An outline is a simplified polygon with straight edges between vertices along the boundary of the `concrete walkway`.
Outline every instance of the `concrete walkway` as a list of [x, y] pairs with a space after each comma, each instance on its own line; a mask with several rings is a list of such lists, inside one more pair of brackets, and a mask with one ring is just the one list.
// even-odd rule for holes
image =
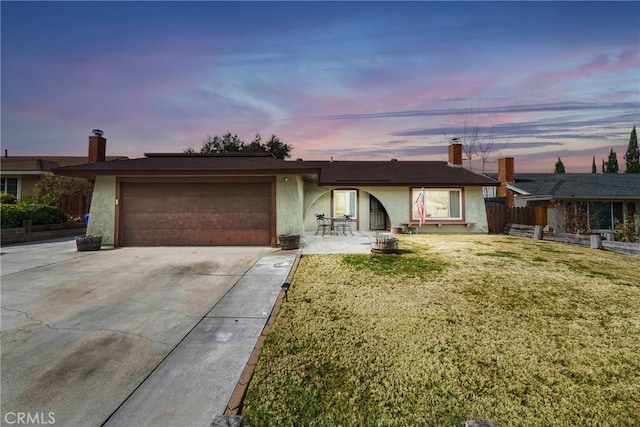
[[316, 235], [311, 232], [305, 233], [303, 241], [301, 245], [301, 251], [302, 255], [320, 254], [336, 254], [371, 253], [371, 236], [375, 236], [375, 232], [370, 232], [354, 231], [352, 235], [348, 233], [345, 235]]

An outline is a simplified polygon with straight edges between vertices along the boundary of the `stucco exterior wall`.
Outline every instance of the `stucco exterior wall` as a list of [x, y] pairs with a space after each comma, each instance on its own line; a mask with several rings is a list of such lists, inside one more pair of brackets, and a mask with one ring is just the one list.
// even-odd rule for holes
[[[400, 227], [401, 223], [409, 221], [411, 214], [411, 187], [360, 187], [358, 197], [358, 222], [359, 230], [369, 231], [369, 200], [371, 195], [378, 199], [385, 208], [390, 225]], [[422, 227], [417, 227], [416, 231], [420, 233], [488, 233], [488, 227], [482, 187], [464, 187], [464, 194], [465, 220], [476, 224], [468, 228], [464, 225], [444, 225], [440, 228], [433, 225], [426, 225]], [[311, 183], [305, 183], [304, 218], [304, 228], [308, 231], [316, 231], [315, 213], [323, 213], [327, 216], [331, 216], [331, 191], [337, 188], [319, 187]]]
[[276, 180], [276, 235], [287, 234], [297, 234], [304, 235], [303, 211], [304, 209], [304, 183], [301, 176], [291, 175], [279, 175]]
[[97, 176], [93, 193], [90, 210], [90, 218], [87, 230], [87, 234], [94, 235], [103, 235], [102, 241], [103, 245], [113, 245], [115, 240], [115, 227], [116, 207], [115, 203], [116, 193], [116, 180], [114, 176]]
[[23, 175], [20, 180], [19, 186], [19, 190], [20, 198], [29, 195], [33, 194], [35, 185], [40, 179], [42, 175]]

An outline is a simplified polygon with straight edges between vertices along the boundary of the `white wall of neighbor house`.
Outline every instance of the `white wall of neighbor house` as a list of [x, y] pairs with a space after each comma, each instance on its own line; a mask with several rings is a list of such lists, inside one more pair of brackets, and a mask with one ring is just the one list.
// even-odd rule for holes
[[[390, 225], [400, 227], [403, 222], [408, 222], [410, 218], [412, 202], [411, 197], [411, 187], [359, 187], [358, 192], [358, 218], [359, 230], [369, 231], [369, 202], [371, 194], [377, 198], [385, 208]], [[418, 232], [431, 233], [447, 233], [464, 232], [487, 233], [488, 229], [483, 190], [479, 187], [464, 187], [465, 220], [476, 224], [468, 228], [463, 225], [444, 225], [440, 227], [430, 225], [416, 228]], [[331, 216], [331, 191], [338, 188], [319, 187], [311, 183], [305, 183], [304, 189], [305, 193], [304, 208], [304, 228], [308, 231], [315, 231], [317, 225], [315, 215], [323, 213], [327, 216]]]
[[276, 235], [289, 234], [298, 234], [303, 235], [305, 230], [303, 220], [304, 198], [304, 184], [302, 176], [292, 175], [279, 175], [276, 180]]
[[116, 207], [115, 203], [116, 197], [116, 181], [115, 176], [97, 176], [91, 202], [89, 222], [86, 233], [90, 235], [101, 235], [103, 245], [113, 245], [115, 241], [115, 227]]

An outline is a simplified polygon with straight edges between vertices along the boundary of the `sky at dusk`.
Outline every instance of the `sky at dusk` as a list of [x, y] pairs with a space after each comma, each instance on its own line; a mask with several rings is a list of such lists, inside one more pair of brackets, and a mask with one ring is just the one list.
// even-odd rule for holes
[[[598, 166], [613, 148], [622, 167], [631, 127], [640, 125], [640, 2], [90, 2], [1, 2], [1, 33], [1, 145], [12, 155], [84, 155], [92, 128], [104, 129], [108, 154], [142, 158], [145, 152], [181, 152], [190, 145], [198, 150], [207, 135], [221, 135], [230, 131], [249, 143], [257, 132], [266, 140], [273, 134], [293, 146], [292, 157], [308, 160], [446, 160], [447, 144], [466, 127], [492, 137], [495, 146], [486, 171], [497, 170], [496, 157], [513, 156], [519, 172], [553, 172], [557, 157], [561, 157], [568, 172], [590, 172], [594, 155]], [[480, 160], [473, 160], [471, 169], [480, 171]]]

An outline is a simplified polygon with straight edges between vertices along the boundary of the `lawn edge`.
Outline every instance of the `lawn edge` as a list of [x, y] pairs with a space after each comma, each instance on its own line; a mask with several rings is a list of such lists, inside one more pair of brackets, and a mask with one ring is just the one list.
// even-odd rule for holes
[[[271, 311], [268, 319], [260, 335], [236, 386], [227, 404], [224, 415], [229, 416], [241, 415], [243, 403], [257, 363], [261, 354], [266, 339], [276, 319], [284, 299], [284, 293], [280, 292]], [[286, 282], [291, 282], [294, 276], [302, 255], [298, 253], [295, 258], [291, 269], [286, 279]]]

